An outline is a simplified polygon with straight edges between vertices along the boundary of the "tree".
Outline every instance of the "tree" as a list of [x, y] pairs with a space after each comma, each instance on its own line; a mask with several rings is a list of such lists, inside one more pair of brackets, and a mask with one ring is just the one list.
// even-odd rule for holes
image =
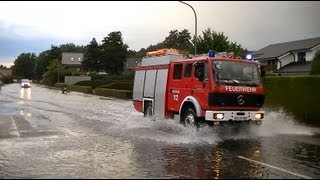
[[311, 69], [310, 74], [313, 75], [320, 75], [320, 50], [318, 50], [315, 54], [315, 55], [312, 61]]
[[50, 50], [46, 50], [46, 51], [41, 52], [38, 56], [35, 61], [34, 74], [35, 79], [40, 80], [42, 79], [42, 75], [46, 72], [47, 68], [47, 67], [50, 63], [52, 59], [50, 57], [50, 52], [51, 52]]
[[62, 52], [75, 52], [84, 53], [85, 49], [85, 47], [83, 46], [76, 45], [72, 43], [68, 43], [66, 44], [62, 44], [58, 47], [60, 48]]
[[110, 74], [120, 74], [122, 73], [124, 68], [123, 67], [126, 60], [128, 45], [127, 45], [123, 43], [122, 34], [120, 31], [116, 31], [109, 33], [107, 37], [106, 37], [102, 40], [103, 44], [101, 45], [102, 57], [102, 64], [104, 68], [104, 70]]
[[90, 70], [88, 71], [94, 70], [98, 72], [101, 68], [100, 66], [101, 54], [100, 48], [95, 38], [93, 38], [89, 45], [88, 44], [84, 53], [84, 60], [82, 61], [82, 65], [85, 70]]
[[169, 48], [173, 48], [181, 50], [190, 50], [192, 49], [192, 45], [190, 42], [191, 37], [190, 34], [187, 29], [183, 29], [180, 33], [178, 30], [172, 30], [169, 32], [169, 36], [167, 36], [163, 42], [162, 42], [165, 47]]
[[70, 72], [66, 71], [65, 67], [64, 67], [58, 59], [53, 59], [55, 60], [52, 60], [47, 69], [49, 69], [45, 72], [44, 76], [43, 81], [44, 84], [52, 86], [53, 85], [58, 82], [58, 78], [59, 78], [59, 82], [63, 82], [62, 79], [66, 74], [70, 74]]
[[62, 56], [62, 52], [83, 52], [85, 51], [85, 47], [76, 45], [72, 43], [68, 43], [66, 44], [62, 44], [58, 46], [52, 45], [51, 44], [51, 48], [40, 53], [38, 57], [36, 58], [35, 65], [33, 70], [34, 74], [34, 78], [38, 80], [42, 79], [42, 78], [44, 74], [47, 70], [48, 65], [55, 59], [59, 60], [61, 63]]
[[199, 36], [197, 39], [197, 48], [199, 53], [206, 53], [210, 50], [213, 50], [217, 52], [232, 52], [237, 56], [243, 57], [245, 53], [247, 50], [242, 48], [241, 45], [235, 42], [231, 42], [229, 41], [227, 36], [225, 36], [223, 32], [217, 32], [209, 28], [202, 32], [203, 36]]
[[137, 52], [134, 50], [128, 50], [127, 55], [127, 57], [133, 57], [137, 55]]
[[194, 47], [193, 46], [190, 42], [191, 37], [189, 32], [187, 29], [183, 29], [183, 30], [179, 32], [178, 30], [172, 30], [170, 31], [168, 36], [162, 41], [158, 43], [155, 45], [151, 45], [146, 48], [141, 48], [136, 54], [137, 57], [143, 57], [145, 56], [147, 52], [154, 51], [165, 48], [173, 48], [181, 50], [185, 50], [191, 52], [193, 52]]
[[24, 78], [33, 79], [34, 75], [34, 71], [36, 56], [34, 53], [21, 53], [14, 62], [13, 70], [13, 74], [14, 76]]

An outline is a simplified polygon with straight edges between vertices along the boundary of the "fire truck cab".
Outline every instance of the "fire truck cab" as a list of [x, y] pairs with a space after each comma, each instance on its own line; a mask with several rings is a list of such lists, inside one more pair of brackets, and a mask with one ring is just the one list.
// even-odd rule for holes
[[264, 117], [264, 113], [261, 109], [264, 103], [264, 93], [258, 64], [251, 59], [241, 59], [223, 53], [218, 54], [211, 50], [208, 54], [190, 58], [184, 54], [174, 53], [168, 53], [161, 55], [144, 57], [140, 66], [135, 69], [135, 75], [133, 91], [133, 104], [135, 109], [140, 112], [144, 113], [144, 116], [150, 116], [154, 115], [169, 118], [174, 118], [174, 115], [179, 115], [181, 123], [199, 127], [200, 122], [205, 122], [211, 124], [219, 124], [223, 122], [254, 122], [260, 125]]

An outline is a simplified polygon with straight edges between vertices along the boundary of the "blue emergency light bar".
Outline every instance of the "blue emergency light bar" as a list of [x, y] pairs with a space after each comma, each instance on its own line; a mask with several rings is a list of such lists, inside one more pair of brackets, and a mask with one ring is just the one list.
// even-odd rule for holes
[[251, 54], [247, 54], [246, 57], [247, 60], [253, 60], [253, 55]]
[[210, 57], [215, 57], [215, 52], [213, 50], [209, 50], [208, 55]]

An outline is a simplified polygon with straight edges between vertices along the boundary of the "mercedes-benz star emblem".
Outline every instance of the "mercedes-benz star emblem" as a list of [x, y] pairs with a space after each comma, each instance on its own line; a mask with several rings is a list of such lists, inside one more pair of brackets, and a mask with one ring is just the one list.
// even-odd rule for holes
[[243, 105], [245, 103], [244, 96], [242, 95], [240, 95], [237, 97], [237, 101], [239, 105]]

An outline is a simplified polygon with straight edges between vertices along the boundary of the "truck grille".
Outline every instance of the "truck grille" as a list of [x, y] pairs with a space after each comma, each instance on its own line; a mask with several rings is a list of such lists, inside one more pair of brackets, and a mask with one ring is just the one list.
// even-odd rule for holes
[[242, 94], [224, 93], [225, 94], [219, 93], [209, 93], [208, 102], [209, 102], [209, 106], [229, 106], [252, 107], [262, 107], [264, 103], [265, 96], [263, 95], [246, 94]]

